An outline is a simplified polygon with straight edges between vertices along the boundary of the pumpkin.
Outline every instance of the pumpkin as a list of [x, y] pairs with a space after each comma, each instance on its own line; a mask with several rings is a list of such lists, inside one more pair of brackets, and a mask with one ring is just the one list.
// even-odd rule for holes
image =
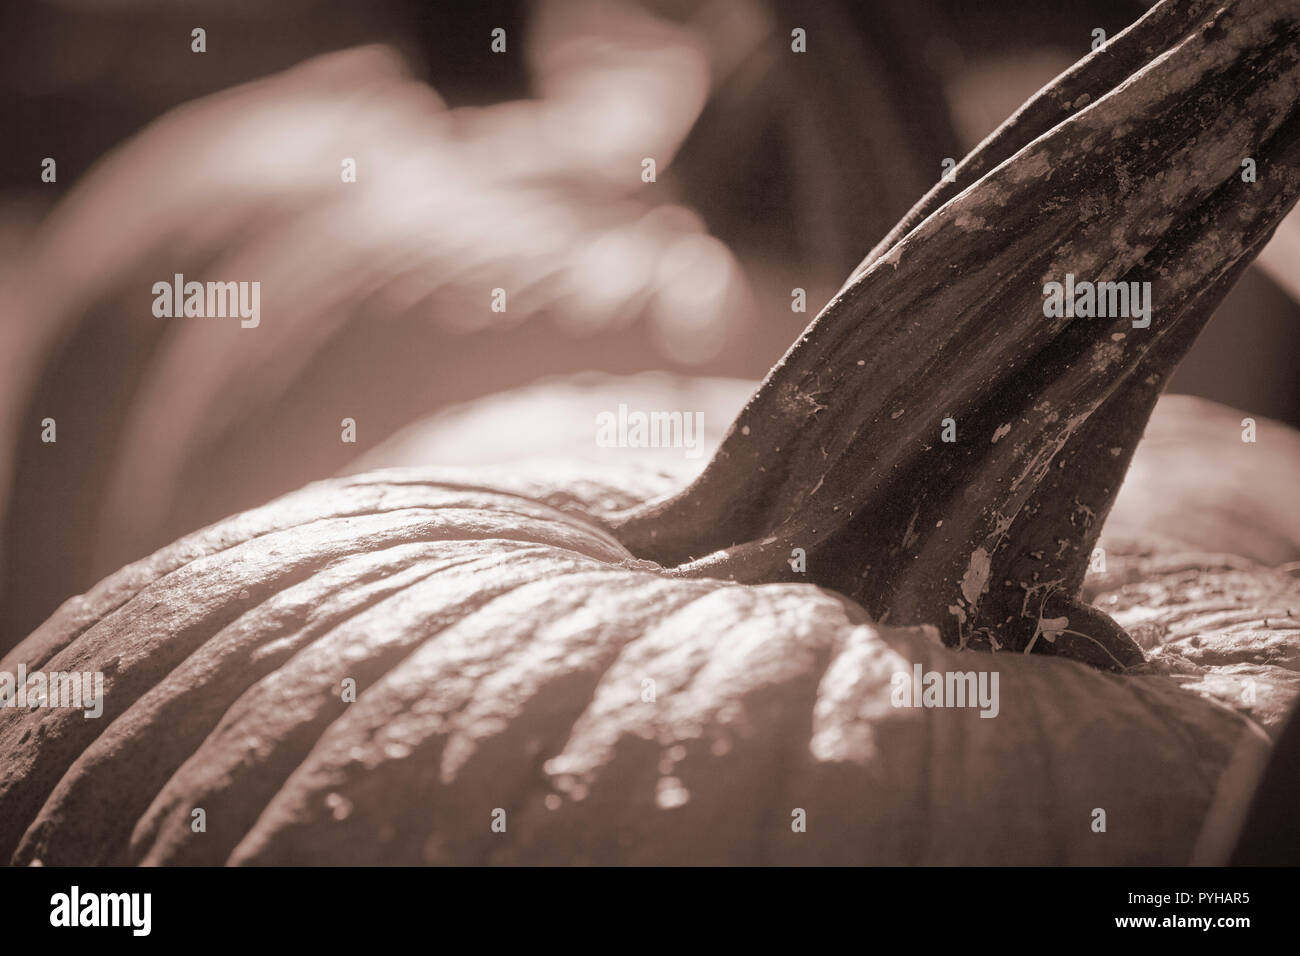
[[[113, 575], [44, 624], [0, 669], [104, 669], [108, 683], [100, 720], [61, 710], [3, 711], [2, 848], [17, 863], [742, 862], [1027, 862], [1162, 863], [1187, 861], [1226, 766], [1259, 761], [1265, 738], [1252, 724], [1176, 683], [1174, 676], [1233, 686], [1233, 666], [1112, 677], [1071, 661], [1014, 654], [987, 656], [943, 648], [933, 628], [878, 627], [848, 600], [809, 584], [748, 585], [667, 578], [582, 516], [617, 510], [656, 490], [654, 475], [585, 465], [525, 479], [520, 469], [390, 470], [320, 483], [205, 530]], [[1165, 654], [1194, 656], [1203, 636], [1230, 662], [1262, 667], [1295, 646], [1284, 609], [1296, 606], [1297, 582], [1236, 558], [1213, 561], [1180, 553], [1112, 550], [1099, 602], [1139, 603], [1148, 629], [1236, 611], [1230, 622], [1169, 641]], [[891, 675], [921, 665], [924, 671], [998, 671], [1000, 713], [892, 708]], [[1216, 591], [1244, 593], [1252, 610], [1209, 598]], [[1091, 831], [1094, 809], [1107, 811], [1107, 833]], [[791, 831], [791, 813], [804, 810], [808, 832]], [[194, 809], [204, 809], [207, 832], [192, 832]], [[354, 704], [343, 699], [347, 679], [363, 689]], [[497, 808], [506, 810], [506, 833], [491, 830]], [[1160, 602], [1133, 600], [1138, 588], [1161, 594]], [[1243, 631], [1253, 639], [1232, 653], [1231, 637]]]
[[[1090, 556], [1163, 383], [1207, 316], [1300, 193], [1300, 10], [1249, 0], [1224, 4], [1164, 2], [1033, 100], [926, 198], [800, 338], [744, 407], [705, 470], [684, 489], [618, 468], [511, 465], [503, 469], [379, 471], [321, 482], [188, 536], [70, 600], [1, 662], [0, 667], [105, 673], [102, 719], [52, 707], [0, 712], [0, 853], [16, 863], [429, 863], [458, 862], [1179, 863], [1221, 856], [1226, 825], [1268, 749], [1268, 735], [1239, 708], [1273, 724], [1295, 689], [1280, 677], [1268, 686], [1269, 706], [1224, 707], [1222, 687], [1238, 665], [1294, 671], [1296, 580], [1241, 556], [1190, 555], [1116, 538], [1105, 577], [1084, 582]], [[1100, 278], [1152, 281], [1158, 318], [1142, 331], [1124, 320], [1045, 320], [1040, 277], [1069, 262], [1084, 262]], [[931, 673], [943, 684], [990, 690], [977, 707], [928, 707]], [[1244, 149], [1269, 173], [1245, 191], [1235, 181]], [[959, 442], [938, 441], [941, 419], [958, 422]]]

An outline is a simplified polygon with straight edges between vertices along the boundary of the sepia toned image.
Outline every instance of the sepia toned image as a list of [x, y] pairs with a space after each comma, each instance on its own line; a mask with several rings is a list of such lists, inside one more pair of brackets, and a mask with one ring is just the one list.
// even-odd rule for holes
[[[0, 188], [0, 861], [15, 867], [233, 866], [1219, 867], [1299, 863], [1300, 723], [1300, 31], [1300, 0], [986, 0], [534, 0], [530, 2], [29, 0], [0, 11], [4, 143]], [[85, 875], [38, 915], [54, 926], [109, 926]], [[1135, 883], [1096, 918], [1167, 917], [1179, 899]], [[1249, 902], [1224, 879], [1178, 919], [1249, 920]]]

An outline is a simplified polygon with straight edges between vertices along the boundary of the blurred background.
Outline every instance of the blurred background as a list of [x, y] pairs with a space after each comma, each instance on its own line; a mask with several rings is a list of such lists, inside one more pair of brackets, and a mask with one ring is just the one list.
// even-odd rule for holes
[[[1096, 28], [1113, 36], [1146, 9], [1138, 0], [1042, 3], [1025, 0], [540, 0], [533, 2], [364, 0], [29, 0], [0, 7], [0, 374], [0, 651], [14, 644], [71, 595], [186, 532], [342, 469], [385, 464], [386, 439], [460, 402], [572, 373], [659, 373], [749, 380], [761, 377], [872, 246], [942, 174], [944, 158], [959, 159], [1037, 89], [1090, 50]], [[1177, 374], [1172, 388], [1300, 425], [1299, 229], [1294, 216], [1232, 294]], [[152, 284], [178, 272], [193, 280], [260, 280], [262, 321], [255, 330], [230, 320], [154, 318]], [[356, 420], [356, 443], [340, 441], [342, 418]], [[41, 441], [43, 419], [57, 421], [57, 443]], [[806, 290], [807, 312], [792, 312], [792, 289]], [[791, 50], [793, 29], [806, 31], [806, 53]], [[748, 385], [731, 383], [726, 402], [741, 402]], [[56, 181], [41, 181], [44, 159], [56, 160]], [[342, 182], [343, 160], [355, 160], [356, 182]], [[495, 288], [506, 290], [506, 311], [492, 311]], [[193, 29], [204, 29], [205, 53], [193, 52]], [[505, 51], [492, 51], [493, 30], [504, 30]], [[644, 159], [655, 161], [655, 182], [643, 181]]]

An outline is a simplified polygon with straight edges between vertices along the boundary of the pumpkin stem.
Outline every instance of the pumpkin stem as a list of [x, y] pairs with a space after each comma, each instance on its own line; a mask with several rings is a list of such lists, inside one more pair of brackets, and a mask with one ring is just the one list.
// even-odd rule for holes
[[[1000, 648], [1023, 651], [1038, 630], [1024, 597], [1051, 583], [1068, 615], [1126, 667], [1142, 654], [1113, 620], [1075, 601], [1094, 545], [1158, 395], [1202, 327], [1300, 193], [1300, 3], [1269, 0], [1167, 0], [1047, 87], [956, 167], [956, 182], [938, 184], [874, 251], [768, 375], [699, 479], [677, 495], [611, 519], [610, 526], [632, 553], [688, 575], [751, 582], [805, 580], [842, 592], [891, 623], [938, 623], [947, 643], [978, 645], [990, 633]], [[1099, 664], [1090, 639], [1037, 645]], [[1257, 175], [1243, 177], [1248, 157]]]

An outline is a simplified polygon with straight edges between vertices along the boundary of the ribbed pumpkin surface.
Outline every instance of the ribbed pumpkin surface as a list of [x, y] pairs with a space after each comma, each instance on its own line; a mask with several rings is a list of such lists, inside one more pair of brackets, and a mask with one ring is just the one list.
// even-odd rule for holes
[[[0, 710], [0, 850], [16, 863], [823, 862], [1182, 862], [1188, 859], [1221, 773], [1238, 746], [1263, 747], [1259, 729], [1159, 675], [1113, 677], [1063, 659], [960, 653], [941, 647], [931, 629], [874, 627], [856, 605], [811, 585], [741, 585], [679, 578], [634, 558], [581, 512], [620, 508], [659, 489], [653, 476], [577, 480], [563, 473], [530, 477], [397, 469], [320, 483], [187, 537], [72, 600], [0, 664], [0, 669], [105, 670], [105, 716], [91, 721], [74, 709]], [[919, 663], [927, 670], [998, 670], [1001, 713], [891, 707], [890, 676]], [[1297, 596], [1287, 576], [1255, 569], [1248, 607], [1264, 609]], [[1176, 616], [1188, 599], [1171, 579], [1155, 616]], [[1091, 832], [1093, 808], [1106, 809], [1107, 833]], [[794, 808], [806, 810], [807, 833], [791, 831]], [[206, 833], [191, 830], [193, 809], [206, 811]], [[356, 703], [342, 701], [345, 678], [358, 685]], [[491, 830], [496, 809], [506, 810], [506, 833]]]

